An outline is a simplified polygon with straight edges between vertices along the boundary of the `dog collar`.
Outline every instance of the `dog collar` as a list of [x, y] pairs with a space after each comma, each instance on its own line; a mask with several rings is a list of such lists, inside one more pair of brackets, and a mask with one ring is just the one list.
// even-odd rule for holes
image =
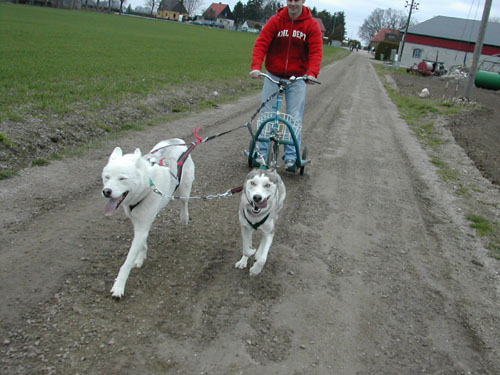
[[260, 221], [256, 223], [251, 223], [253, 222], [249, 221], [245, 213], [245, 211], [243, 208], [243, 214], [245, 218], [249, 225], [251, 225], [254, 230], [258, 230], [258, 229], [261, 225], [265, 223], [265, 222], [268, 218], [270, 214], [269, 213]]

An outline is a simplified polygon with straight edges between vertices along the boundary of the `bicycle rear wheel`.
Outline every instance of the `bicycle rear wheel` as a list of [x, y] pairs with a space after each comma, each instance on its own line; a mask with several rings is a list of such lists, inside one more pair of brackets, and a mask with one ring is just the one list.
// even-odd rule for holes
[[305, 166], [307, 159], [308, 155], [308, 151], [309, 149], [307, 145], [304, 147], [301, 160], [303, 164], [300, 168], [300, 175], [303, 175], [304, 173]]

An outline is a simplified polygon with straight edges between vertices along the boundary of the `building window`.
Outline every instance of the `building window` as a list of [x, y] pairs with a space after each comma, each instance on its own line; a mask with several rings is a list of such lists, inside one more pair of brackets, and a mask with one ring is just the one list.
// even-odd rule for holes
[[422, 50], [420, 49], [415, 49], [414, 48], [412, 57], [415, 58], [420, 58], [422, 53]]

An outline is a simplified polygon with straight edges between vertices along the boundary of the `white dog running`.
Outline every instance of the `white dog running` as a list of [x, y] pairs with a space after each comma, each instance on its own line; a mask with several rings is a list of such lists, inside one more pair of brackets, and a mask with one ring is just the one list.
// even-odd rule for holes
[[[278, 218], [278, 214], [282, 208], [286, 195], [286, 191], [285, 186], [281, 178], [275, 169], [254, 169], [248, 174], [243, 187], [243, 192], [240, 203], [239, 210], [239, 219], [241, 227], [242, 240], [243, 244], [243, 256], [235, 265], [236, 268], [243, 269], [247, 267], [248, 258], [255, 254], [255, 262], [250, 270], [250, 276], [256, 276], [261, 272], [266, 262], [269, 250], [273, 241], [275, 224]], [[257, 250], [252, 247], [252, 235], [255, 230], [261, 230], [263, 233], [262, 239]]]
[[[107, 165], [103, 168], [102, 177], [104, 187], [102, 191], [103, 196], [108, 199], [105, 209], [105, 216], [112, 216], [121, 205], [132, 222], [134, 230], [134, 237], [126, 259], [122, 266], [111, 290], [112, 296], [119, 299], [124, 295], [125, 285], [132, 267], [141, 267], [147, 255], [147, 239], [152, 224], [159, 211], [168, 204], [170, 198], [154, 193], [150, 187], [150, 180], [161, 191], [167, 195], [172, 195], [177, 187], [177, 195], [185, 197], [181, 210], [181, 222], [187, 225], [189, 220], [188, 202], [194, 177], [194, 163], [189, 155], [184, 165], [181, 180], [178, 185], [177, 177], [177, 159], [187, 148], [183, 139], [170, 139], [156, 144], [151, 151], [158, 150], [154, 155], [149, 154], [142, 157], [140, 149], [136, 149], [133, 154], [123, 154], [121, 148], [116, 147], [110, 156]], [[165, 146], [179, 144], [179, 146]]]

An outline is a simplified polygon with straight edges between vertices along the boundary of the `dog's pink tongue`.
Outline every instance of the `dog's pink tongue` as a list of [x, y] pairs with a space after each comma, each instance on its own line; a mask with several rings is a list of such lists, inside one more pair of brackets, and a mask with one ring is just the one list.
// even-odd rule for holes
[[119, 199], [114, 199], [110, 198], [108, 201], [108, 202], [105, 207], [105, 216], [111, 216], [116, 212], [117, 206], [119, 202]]
[[264, 200], [258, 203], [255, 203], [255, 206], [260, 209], [266, 208], [267, 206], [267, 199]]

